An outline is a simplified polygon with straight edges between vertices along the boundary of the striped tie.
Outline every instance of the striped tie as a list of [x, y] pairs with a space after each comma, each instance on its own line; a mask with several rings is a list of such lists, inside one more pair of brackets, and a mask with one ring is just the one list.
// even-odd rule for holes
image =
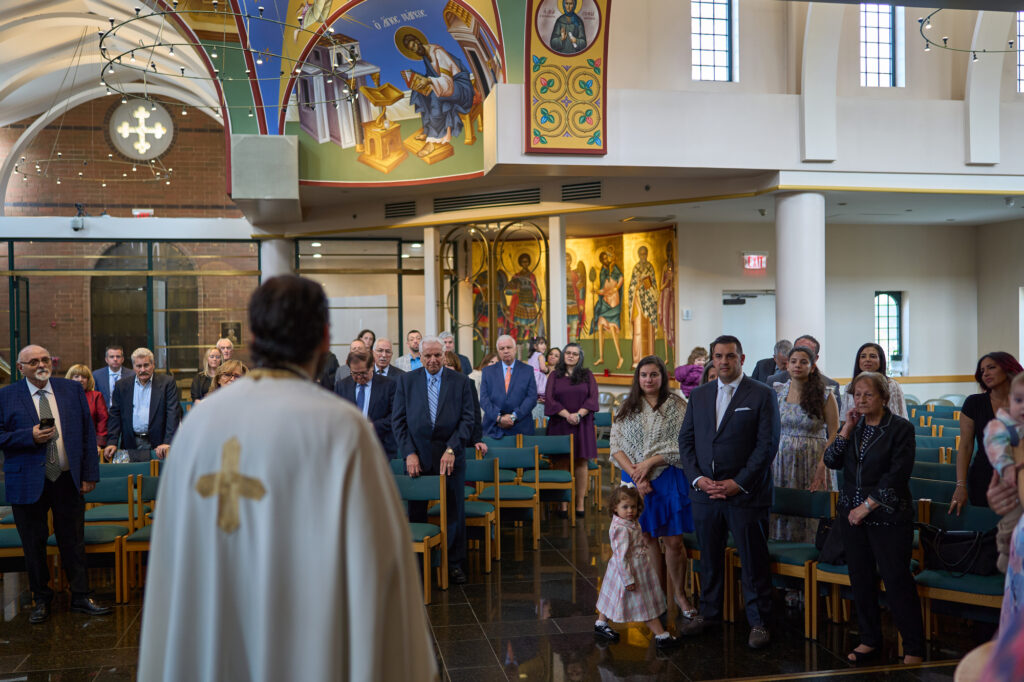
[[[58, 435], [54, 436], [51, 440], [47, 442], [46, 450], [45, 473], [46, 478], [53, 483], [61, 474], [61, 468], [58, 457]], [[52, 407], [47, 396], [47, 391], [42, 390], [38, 392], [39, 398], [39, 415], [41, 420], [46, 419], [53, 418]]]
[[432, 426], [436, 421], [437, 410], [439, 397], [439, 379], [437, 375], [430, 375], [428, 383], [428, 404]]

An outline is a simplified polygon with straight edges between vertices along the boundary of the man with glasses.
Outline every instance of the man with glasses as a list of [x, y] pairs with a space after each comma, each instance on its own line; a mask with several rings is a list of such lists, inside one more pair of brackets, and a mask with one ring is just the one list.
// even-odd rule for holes
[[0, 448], [5, 454], [5, 488], [23, 548], [29, 581], [35, 604], [29, 616], [29, 623], [38, 624], [48, 619], [54, 592], [49, 586], [50, 576], [46, 556], [46, 547], [49, 534], [48, 515], [52, 511], [53, 527], [63, 566], [72, 592], [71, 610], [91, 615], [106, 615], [111, 609], [97, 605], [90, 596], [84, 541], [84, 494], [93, 490], [99, 477], [96, 437], [84, 391], [76, 381], [51, 377], [52, 365], [48, 351], [40, 346], [28, 346], [19, 353], [16, 367], [26, 378], [0, 390]]
[[405, 373], [405, 371], [391, 364], [393, 354], [392, 345], [389, 339], [383, 337], [377, 339], [373, 347], [374, 365], [375, 374], [394, 379]]
[[[153, 451], [158, 459], [164, 459], [169, 451], [171, 441], [180, 421], [180, 394], [173, 378], [166, 374], [155, 375], [155, 361], [152, 351], [146, 348], [138, 348], [131, 355], [136, 377], [121, 379], [115, 387], [108, 423], [108, 444], [102, 453], [108, 462], [120, 447], [129, 451]], [[140, 459], [148, 460], [148, 454]]]
[[346, 363], [351, 375], [336, 384], [336, 392], [342, 398], [356, 405], [363, 415], [372, 422], [378, 438], [387, 457], [392, 460], [396, 455], [396, 446], [393, 435], [391, 422], [392, 408], [396, 387], [394, 382], [383, 376], [375, 375], [373, 362], [369, 354], [362, 352], [353, 352], [348, 355]]

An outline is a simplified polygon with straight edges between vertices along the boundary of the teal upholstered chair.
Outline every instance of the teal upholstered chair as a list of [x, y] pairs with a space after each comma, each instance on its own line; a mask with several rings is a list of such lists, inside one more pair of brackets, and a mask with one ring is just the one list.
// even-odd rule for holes
[[[486, 462], [497, 460], [499, 468], [498, 474], [500, 483], [482, 486], [478, 495], [479, 500], [493, 503], [497, 507], [498, 519], [514, 517], [505, 515], [505, 510], [528, 510], [532, 522], [533, 540], [533, 549], [539, 549], [540, 525], [540, 506], [539, 487], [534, 483], [524, 483], [528, 473], [533, 482], [537, 480], [539, 471], [537, 446], [520, 448], [491, 448], [482, 460]], [[522, 524], [522, 520], [515, 520], [516, 525]]]
[[149, 551], [150, 545], [152, 526], [150, 521], [153, 515], [152, 511], [146, 512], [155, 505], [160, 481], [159, 477], [144, 475], [139, 475], [137, 481], [135, 494], [138, 522], [138, 528], [123, 539], [122, 546], [123, 563], [125, 568], [122, 580], [122, 589], [126, 602], [129, 598], [131, 586], [144, 584], [141, 560], [141, 554]]
[[448, 588], [448, 550], [447, 535], [446, 476], [442, 474], [437, 476], [429, 475], [419, 476], [415, 478], [403, 474], [393, 476], [401, 499], [406, 502], [439, 502], [439, 524], [409, 522], [409, 528], [412, 538], [412, 550], [423, 555], [424, 604], [429, 604], [431, 600], [431, 576], [432, 568], [431, 553], [434, 548], [440, 546], [441, 556], [439, 571], [439, 585], [443, 590]]
[[[136, 477], [130, 475], [102, 479], [98, 482], [94, 490], [84, 496], [87, 505], [97, 505], [85, 512], [84, 542], [86, 554], [113, 554], [115, 559], [115, 599], [119, 604], [127, 598], [122, 591], [123, 574], [122, 553], [122, 540], [135, 529], [135, 510], [133, 490]], [[57, 548], [56, 535], [50, 535], [47, 541], [48, 546]]]
[[[521, 440], [521, 446], [527, 448], [536, 446], [540, 456], [551, 459], [555, 458], [568, 457], [569, 470], [553, 469], [539, 471], [538, 477], [534, 480], [532, 472], [524, 471], [522, 482], [531, 485], [535, 483], [543, 495], [543, 491], [561, 491], [569, 497], [570, 510], [575, 510], [576, 506], [574, 447], [572, 437], [568, 435], [544, 436], [536, 436], [522, 435]], [[571, 511], [569, 515], [572, 527], [576, 525], [576, 515]]]
[[[996, 621], [1002, 602], [1006, 575], [998, 572], [987, 576], [952, 572], [941, 566], [933, 566], [926, 563], [923, 570], [915, 576], [924, 609], [926, 638], [930, 639], [934, 628], [934, 606], [940, 606], [952, 614], [971, 618], [980, 617]], [[959, 515], [949, 515], [949, 504], [932, 502], [926, 508], [927, 523], [945, 530], [970, 530], [984, 532], [996, 527], [999, 517], [987, 507], [965, 506]]]
[[939, 503], [944, 503], [948, 504], [951, 500], [956, 488], [955, 481], [927, 479], [922, 478], [912, 477], [909, 482], [910, 491], [913, 499], [918, 500], [924, 499]]
[[[467, 449], [467, 457], [465, 463], [465, 479], [468, 493], [464, 509], [467, 531], [471, 528], [482, 528], [484, 572], [490, 574], [492, 561], [500, 558], [500, 542], [498, 508], [500, 497], [490, 501], [478, 500], [478, 494], [485, 484], [493, 484], [500, 481], [498, 462], [496, 459], [486, 460], [470, 459], [469, 454], [474, 449]], [[427, 511], [431, 522], [440, 521], [440, 504], [435, 504]], [[500, 487], [496, 495], [500, 495]]]
[[912, 476], [917, 478], [951, 482], [956, 483], [956, 468], [954, 464], [937, 463], [929, 462], [915, 461], [913, 469]]

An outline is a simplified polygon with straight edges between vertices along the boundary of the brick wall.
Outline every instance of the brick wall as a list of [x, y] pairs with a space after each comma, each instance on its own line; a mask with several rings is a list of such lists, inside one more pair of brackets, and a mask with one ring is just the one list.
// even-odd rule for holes
[[[104, 129], [107, 113], [121, 101], [117, 95], [91, 101], [71, 110], [42, 130], [22, 156], [27, 157], [28, 181], [12, 176], [5, 199], [5, 210], [7, 216], [74, 216], [74, 203], [84, 203], [89, 215], [100, 215], [105, 208], [111, 216], [131, 216], [131, 208], [155, 208], [156, 215], [164, 217], [243, 217], [226, 192], [225, 130], [206, 115], [194, 110], [182, 117], [180, 108], [168, 106], [176, 129], [174, 143], [161, 160], [165, 167], [173, 168], [172, 183], [109, 183], [105, 189], [97, 182], [77, 180], [77, 171], [68, 164], [61, 166], [61, 185], [56, 185], [56, 177], [33, 177], [34, 161], [55, 158], [58, 151], [69, 157], [83, 156], [97, 161], [83, 171], [98, 176], [108, 153], [116, 153], [106, 140]], [[0, 129], [0, 158], [4, 158], [33, 119], [28, 119]]]

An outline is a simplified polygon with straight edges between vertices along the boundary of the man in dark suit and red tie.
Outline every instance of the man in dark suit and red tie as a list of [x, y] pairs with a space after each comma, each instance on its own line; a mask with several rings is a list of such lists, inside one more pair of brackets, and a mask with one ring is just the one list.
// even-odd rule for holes
[[774, 390], [742, 374], [744, 356], [740, 341], [734, 336], [720, 336], [711, 344], [711, 358], [719, 378], [693, 390], [679, 436], [681, 465], [692, 487], [691, 498], [694, 520], [701, 552], [701, 614], [678, 629], [682, 635], [696, 635], [721, 622], [725, 574], [724, 557], [727, 535], [732, 532], [742, 564], [742, 586], [747, 618], [751, 628], [748, 644], [751, 648], [762, 648], [770, 642], [768, 622], [771, 606], [771, 581], [767, 540], [769, 513], [773, 492], [771, 466], [777, 452], [780, 435], [780, 415]]
[[335, 390], [341, 398], [354, 404], [373, 424], [377, 436], [388, 459], [396, 457], [396, 447], [393, 435], [392, 422], [392, 412], [396, 383], [383, 376], [374, 374], [374, 364], [370, 354], [362, 352], [350, 352], [345, 362], [351, 374], [335, 385]]
[[84, 541], [84, 494], [93, 490], [99, 477], [96, 437], [84, 391], [77, 382], [51, 377], [52, 361], [47, 349], [30, 344], [19, 353], [16, 367], [26, 378], [0, 390], [0, 448], [4, 453], [5, 490], [22, 544], [29, 581], [35, 604], [28, 620], [31, 624], [47, 621], [54, 592], [49, 586], [50, 576], [46, 556], [46, 547], [49, 534], [47, 515], [52, 512], [54, 533], [72, 594], [70, 610], [91, 615], [106, 615], [111, 609], [96, 604], [90, 596]]
[[484, 413], [483, 420], [484, 436], [500, 439], [507, 435], [534, 434], [532, 411], [537, 402], [537, 392], [533, 369], [515, 358], [516, 342], [510, 335], [502, 335], [495, 341], [499, 362], [482, 369], [480, 392], [480, 405]]
[[[407, 475], [414, 477], [421, 475], [446, 475], [449, 558], [449, 570], [453, 583], [464, 584], [467, 580], [465, 572], [466, 542], [464, 485], [465, 477], [465, 448], [470, 445], [475, 424], [474, 401], [469, 379], [461, 373], [443, 367], [443, 343], [436, 337], [426, 337], [420, 342], [419, 351], [423, 366], [400, 376], [393, 408], [393, 428], [399, 456], [405, 457]], [[409, 519], [414, 522], [427, 522], [427, 504], [420, 502], [409, 502]]]

